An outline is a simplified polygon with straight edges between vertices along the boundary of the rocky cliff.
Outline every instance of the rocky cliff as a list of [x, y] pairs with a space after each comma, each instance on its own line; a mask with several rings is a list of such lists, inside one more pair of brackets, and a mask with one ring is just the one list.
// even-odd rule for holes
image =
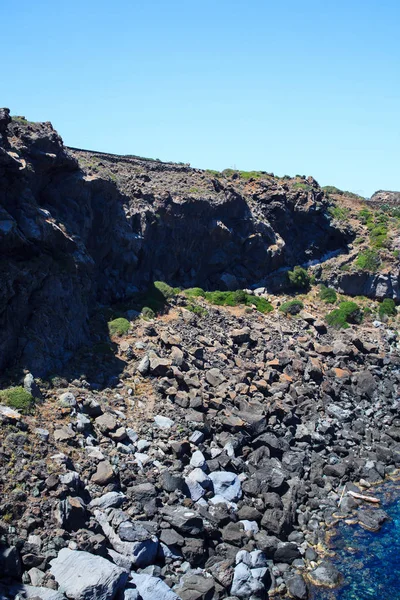
[[11, 118], [6, 108], [0, 111], [0, 327], [3, 333], [0, 343], [0, 369], [18, 359], [36, 374], [58, 369], [70, 351], [88, 339], [90, 314], [97, 301], [106, 304], [123, 298], [155, 279], [182, 286], [201, 285], [207, 288], [237, 288], [254, 284], [276, 269], [314, 259], [327, 252], [344, 246], [348, 238], [340, 226], [334, 226], [327, 212], [328, 202], [315, 180], [283, 180], [264, 173], [244, 178], [239, 175], [223, 176], [181, 165], [143, 159], [68, 149], [50, 123], [32, 123], [21, 117]]

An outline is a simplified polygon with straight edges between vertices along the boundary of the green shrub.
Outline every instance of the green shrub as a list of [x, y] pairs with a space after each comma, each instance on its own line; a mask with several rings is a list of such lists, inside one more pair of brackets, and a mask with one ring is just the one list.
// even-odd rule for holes
[[232, 306], [244, 305], [249, 306], [254, 305], [259, 312], [267, 313], [273, 310], [272, 305], [264, 298], [248, 294], [242, 290], [238, 290], [236, 291], [220, 291], [206, 292], [205, 296], [207, 301], [208, 301], [212, 304], [220, 306]]
[[301, 182], [296, 182], [293, 184], [293, 188], [298, 189], [300, 189], [306, 191], [310, 191], [312, 188], [312, 186], [308, 184]]
[[189, 303], [186, 307], [187, 310], [199, 316], [205, 316], [208, 314], [207, 310], [203, 307], [197, 304], [191, 303]]
[[364, 224], [366, 224], [373, 219], [373, 215], [368, 209], [364, 208], [358, 214], [360, 221]]
[[270, 302], [264, 298], [250, 295], [247, 295], [246, 302], [247, 306], [255, 304], [257, 310], [260, 312], [265, 314], [273, 311], [274, 309]]
[[346, 316], [347, 321], [350, 323], [360, 323], [362, 320], [362, 312], [359, 306], [355, 302], [351, 301], [344, 301], [339, 304], [339, 308]]
[[146, 320], [150, 320], [155, 318], [155, 312], [149, 307], [143, 307], [141, 313], [142, 318], [143, 318]]
[[290, 314], [291, 315], [295, 315], [299, 313], [304, 307], [304, 304], [299, 300], [294, 299], [286, 302], [281, 305], [279, 309], [282, 312], [286, 315]]
[[179, 288], [174, 288], [167, 284], [167, 283], [159, 281], [155, 281], [153, 285], [155, 289], [159, 291], [161, 295], [166, 299], [164, 300], [168, 300], [175, 296], [180, 291]]
[[384, 247], [387, 241], [388, 227], [384, 224], [380, 224], [373, 227], [370, 231], [370, 235], [371, 245], [376, 248], [380, 248]]
[[334, 304], [337, 300], [337, 295], [335, 290], [324, 285], [321, 285], [320, 288], [319, 294], [319, 298], [326, 303]]
[[11, 408], [19, 411], [23, 414], [27, 414], [31, 413], [34, 407], [34, 400], [33, 396], [29, 393], [21, 386], [13, 387], [8, 389], [0, 391], [0, 404], [4, 404]]
[[287, 275], [290, 282], [293, 288], [300, 289], [307, 289], [310, 284], [310, 278], [306, 270], [299, 266], [295, 266], [293, 271], [288, 271]]
[[390, 298], [386, 298], [380, 303], [378, 312], [380, 316], [386, 315], [388, 316], [392, 316], [396, 314], [396, 306], [394, 300]]
[[339, 308], [334, 310], [326, 316], [326, 320], [328, 324], [337, 329], [342, 328], [348, 328], [348, 323], [357, 323], [359, 324], [362, 320], [362, 312], [359, 306], [354, 302], [350, 301], [346, 301], [339, 304]]
[[122, 336], [128, 333], [130, 325], [128, 320], [124, 318], [118, 318], [109, 322], [108, 325], [109, 332], [111, 336], [118, 335], [118, 336]]
[[328, 212], [332, 217], [334, 219], [342, 222], [348, 220], [350, 212], [348, 208], [336, 205], [329, 207]]
[[356, 264], [360, 269], [372, 272], [376, 272], [380, 265], [380, 261], [379, 254], [375, 251], [371, 249], [368, 249], [360, 253], [357, 257]]
[[252, 178], [258, 179], [259, 178], [262, 176], [262, 172], [258, 171], [238, 171], [242, 179], [248, 180]]
[[184, 290], [184, 294], [188, 297], [191, 298], [200, 297], [204, 298], [206, 297], [206, 293], [203, 289], [198, 287], [193, 287], [195, 288], [191, 288]]
[[228, 291], [214, 291], [210, 292], [206, 292], [205, 298], [212, 304], [220, 306], [237, 306], [237, 302], [234, 296], [234, 292]]

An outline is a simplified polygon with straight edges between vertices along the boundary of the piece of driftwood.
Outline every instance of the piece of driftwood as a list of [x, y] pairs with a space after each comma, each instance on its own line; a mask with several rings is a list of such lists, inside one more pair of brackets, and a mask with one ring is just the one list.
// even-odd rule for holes
[[338, 505], [339, 508], [343, 499], [344, 494], [346, 487], [346, 483], [343, 488], [342, 492]]
[[357, 499], [363, 500], [374, 503], [379, 503], [380, 501], [379, 499], [371, 496], [368, 496], [354, 492], [350, 490], [346, 492], [348, 493], [347, 494]]

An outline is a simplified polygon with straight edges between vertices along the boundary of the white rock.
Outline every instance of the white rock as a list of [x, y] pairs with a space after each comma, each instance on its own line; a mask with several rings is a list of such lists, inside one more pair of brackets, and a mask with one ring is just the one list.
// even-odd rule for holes
[[190, 465], [196, 468], [201, 468], [205, 466], [206, 462], [206, 460], [202, 452], [198, 450], [196, 450], [192, 455], [190, 462]]
[[160, 415], [158, 415], [154, 417], [154, 421], [157, 426], [164, 429], [169, 429], [174, 425], [174, 421], [171, 419], [167, 417]]
[[160, 579], [147, 574], [140, 574], [133, 572], [131, 574], [131, 581], [137, 588], [143, 600], [180, 600], [178, 596], [169, 587], [169, 586]]
[[217, 471], [210, 473], [209, 477], [212, 482], [215, 496], [221, 496], [230, 502], [235, 502], [241, 498], [242, 494], [240, 481], [236, 474], [226, 471]]

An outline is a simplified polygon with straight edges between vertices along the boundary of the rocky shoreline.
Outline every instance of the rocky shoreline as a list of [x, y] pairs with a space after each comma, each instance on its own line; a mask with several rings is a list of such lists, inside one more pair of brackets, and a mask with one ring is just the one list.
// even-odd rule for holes
[[[117, 340], [118, 370], [109, 357], [81, 356], [66, 374], [41, 384], [35, 413], [24, 417], [1, 408], [3, 438], [1, 444], [0, 597], [38, 597], [51, 600], [70, 598], [194, 600], [264, 598], [278, 593], [302, 600], [309, 597], [310, 583], [329, 587], [340, 583], [340, 575], [327, 556], [326, 532], [339, 518], [356, 518], [366, 526], [381, 520], [376, 510], [367, 511], [358, 500], [341, 494], [343, 487], [356, 490], [355, 481], [367, 487], [400, 468], [399, 360], [397, 335], [382, 322], [338, 331], [327, 328], [311, 305], [295, 319], [276, 313], [265, 315], [241, 308], [217, 308], [204, 303], [205, 315], [196, 315], [186, 309], [187, 302], [181, 294], [173, 300], [168, 313], [150, 322], [134, 319], [129, 334]], [[27, 374], [24, 385], [38, 396], [32, 378]]]

